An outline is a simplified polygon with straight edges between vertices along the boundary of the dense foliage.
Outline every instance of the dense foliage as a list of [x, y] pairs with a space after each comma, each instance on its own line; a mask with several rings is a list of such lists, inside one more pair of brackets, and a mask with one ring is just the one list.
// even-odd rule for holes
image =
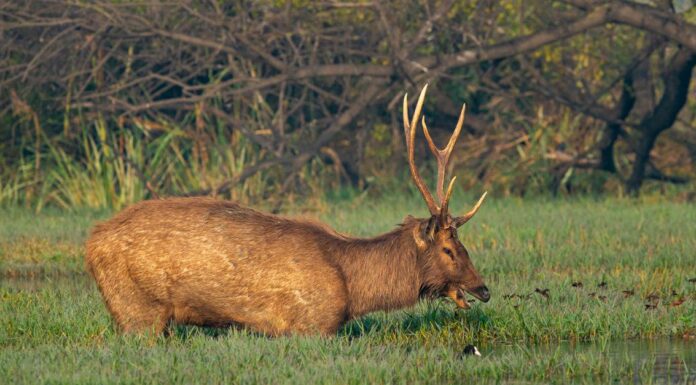
[[593, 191], [637, 192], [646, 180], [683, 184], [696, 175], [696, 98], [688, 92], [696, 56], [696, 11], [684, 2], [635, 3], [624, 1], [394, 1], [390, 2], [220, 1], [169, 3], [158, 2], [33, 0], [0, 4], [0, 204], [116, 207], [154, 195], [211, 194], [241, 199], [284, 199], [291, 193], [323, 190], [329, 186], [347, 184], [375, 190], [405, 175], [400, 101], [405, 90], [413, 94], [425, 83], [431, 83], [426, 115], [441, 139], [454, 127], [461, 103], [467, 103], [466, 129], [453, 161], [463, 187], [491, 189], [499, 194], [566, 193]]

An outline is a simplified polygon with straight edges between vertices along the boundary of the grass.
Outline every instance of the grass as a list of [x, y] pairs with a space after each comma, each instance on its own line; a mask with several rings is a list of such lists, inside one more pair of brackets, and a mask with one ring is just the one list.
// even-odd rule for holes
[[[244, 168], [257, 162], [259, 151], [243, 135], [233, 135], [220, 126], [213, 126], [204, 134], [194, 139], [184, 126], [167, 125], [162, 132], [156, 135], [137, 125], [128, 129], [112, 127], [101, 118], [91, 124], [74, 127], [74, 134], [68, 138], [63, 135], [42, 138], [41, 152], [32, 154], [0, 152], [0, 207], [24, 206], [33, 208], [39, 213], [46, 205], [68, 209], [76, 207], [88, 207], [93, 209], [122, 208], [132, 203], [157, 195], [182, 194], [216, 187], [242, 172]], [[226, 196], [244, 202], [263, 195], [265, 190], [276, 187], [272, 180], [273, 171], [256, 174], [232, 187]], [[303, 170], [305, 176], [312, 177], [322, 170], [312, 172], [308, 167]]]
[[[92, 222], [110, 215], [107, 211], [60, 211], [47, 208], [39, 214], [23, 209], [1, 209], [0, 219], [0, 383], [348, 383], [541, 382], [565, 383], [626, 382], [640, 377], [643, 383], [660, 383], [662, 366], [658, 359], [638, 359], [632, 353], [610, 354], [610, 347], [626, 341], [665, 340], [677, 341], [696, 333], [696, 284], [688, 280], [696, 277], [694, 222], [696, 207], [688, 204], [614, 199], [527, 200], [493, 198], [459, 234], [492, 292], [492, 300], [467, 311], [456, 310], [448, 300], [423, 301], [413, 308], [391, 313], [374, 313], [347, 325], [334, 339], [295, 337], [268, 339], [242, 330], [178, 327], [172, 337], [121, 336], [116, 333], [93, 283], [83, 270], [81, 245]], [[424, 205], [416, 198], [397, 196], [370, 203], [364, 196], [313, 204], [312, 213], [341, 231], [367, 237], [388, 230], [410, 213], [423, 215]], [[671, 364], [683, 381], [696, 380], [696, 353], [691, 347], [678, 354]], [[460, 353], [468, 343], [478, 344], [485, 356], [481, 359], [463, 358]], [[460, 211], [472, 200], [456, 196]], [[296, 213], [310, 211], [307, 205], [290, 210]]]

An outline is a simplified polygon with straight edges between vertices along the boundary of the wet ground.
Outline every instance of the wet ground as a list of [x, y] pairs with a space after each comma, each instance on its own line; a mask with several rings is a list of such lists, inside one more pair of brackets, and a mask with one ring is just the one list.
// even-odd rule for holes
[[[512, 345], [492, 345], [481, 348], [481, 354], [486, 355], [501, 355], [512, 350], [516, 352], [525, 351], [531, 356], [543, 355], [554, 356], [589, 354], [604, 357], [611, 361], [627, 361], [632, 362], [634, 366], [632, 384], [683, 384], [696, 385], [696, 340], [687, 340], [679, 338], [661, 338], [657, 339], [649, 339], [580, 343], [573, 343], [565, 342], [554, 345], [534, 345], [530, 346]], [[643, 375], [642, 368], [650, 368], [647, 376]], [[613, 383], [626, 383], [625, 377]], [[587, 383], [583, 379], [582, 383]]]

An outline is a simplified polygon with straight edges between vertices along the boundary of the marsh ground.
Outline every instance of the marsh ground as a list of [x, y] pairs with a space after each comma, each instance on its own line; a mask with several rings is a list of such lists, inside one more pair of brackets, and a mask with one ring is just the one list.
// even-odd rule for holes
[[[694, 383], [696, 379], [696, 354], [692, 337], [696, 331], [696, 205], [616, 199], [526, 200], [490, 199], [475, 218], [459, 234], [491, 290], [493, 299], [487, 304], [475, 303], [470, 311], [456, 310], [448, 300], [423, 301], [413, 308], [387, 314], [375, 313], [353, 322], [331, 339], [296, 337], [269, 339], [238, 330], [178, 327], [172, 337], [123, 337], [116, 333], [93, 283], [84, 272], [82, 243], [92, 223], [108, 216], [109, 212], [44, 210], [40, 215], [22, 208], [0, 209], [0, 382], [12, 383], [409, 383], [484, 382], [619, 383]], [[415, 198], [397, 196], [370, 203], [359, 197], [313, 206], [309, 215], [321, 218], [339, 230], [357, 236], [371, 236], [390, 229], [408, 213], [423, 212], [423, 204]], [[461, 357], [461, 349], [472, 342], [484, 352], [481, 360]], [[650, 351], [664, 351], [664, 346], [674, 347], [669, 357], [650, 356]], [[300, 206], [293, 213], [308, 211]]]

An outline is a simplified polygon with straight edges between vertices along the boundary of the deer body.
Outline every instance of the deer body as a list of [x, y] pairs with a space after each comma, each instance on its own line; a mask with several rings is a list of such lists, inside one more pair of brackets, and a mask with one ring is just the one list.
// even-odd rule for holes
[[392, 232], [373, 239], [350, 239], [312, 222], [295, 220], [264, 214], [229, 202], [203, 198], [183, 198], [142, 202], [127, 209], [109, 221], [96, 227], [87, 243], [87, 264], [99, 287], [110, 311], [123, 330], [136, 331], [151, 327], [160, 332], [169, 321], [185, 324], [216, 326], [239, 324], [270, 335], [290, 333], [334, 333], [344, 322], [371, 311], [409, 306], [417, 301], [420, 289], [416, 257], [407, 224]]
[[418, 100], [413, 120], [409, 123], [406, 96], [404, 100], [404, 123], [411, 174], [430, 210], [430, 218], [408, 218], [393, 231], [370, 239], [349, 238], [315, 222], [290, 219], [258, 212], [229, 202], [206, 198], [184, 198], [146, 201], [133, 205], [94, 229], [86, 244], [86, 263], [117, 325], [125, 332], [162, 331], [168, 323], [214, 326], [241, 325], [268, 335], [299, 334], [333, 334], [347, 321], [373, 311], [398, 309], [412, 305], [424, 295], [447, 296], [463, 309], [469, 306], [464, 297], [466, 291], [486, 303], [490, 294], [471, 262], [466, 250], [459, 240], [455, 230], [474, 216], [485, 197], [485, 193], [472, 210], [460, 217], [452, 217], [448, 211], [448, 203], [454, 183], [452, 179], [445, 194], [444, 185], [445, 170], [463, 122], [464, 108], [449, 144], [442, 151], [434, 145], [423, 120], [423, 129], [430, 148], [438, 159], [438, 204], [421, 179], [414, 162], [414, 145], [415, 131], [425, 95], [425, 87]]

